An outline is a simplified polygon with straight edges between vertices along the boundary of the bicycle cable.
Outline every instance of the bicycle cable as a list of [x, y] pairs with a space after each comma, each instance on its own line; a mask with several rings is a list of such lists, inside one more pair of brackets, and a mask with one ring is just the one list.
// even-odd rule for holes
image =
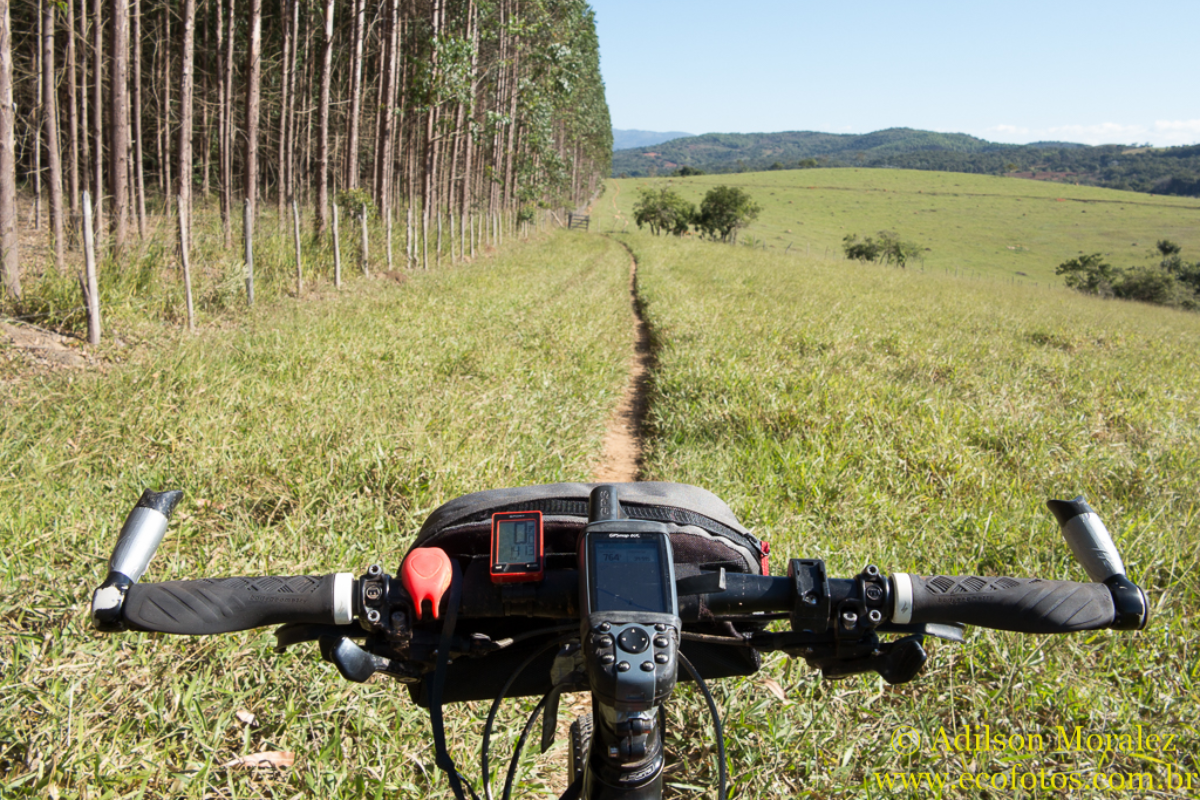
[[519, 738], [510, 761], [502, 794], [502, 800], [509, 800], [520, 756], [530, 733], [544, 709], [551, 694], [547, 693], [530, 714]]
[[573, 634], [558, 637], [548, 642], [534, 652], [512, 672], [492, 703], [485, 725], [481, 750], [481, 770], [485, 800], [493, 800], [490, 783], [489, 763], [488, 754], [490, 746], [490, 737], [492, 728], [501, 703], [505, 698], [509, 690], [520, 674], [538, 658], [553, 647], [560, 647], [577, 636]]
[[464, 783], [474, 800], [479, 800], [473, 786], [458, 771], [446, 747], [442, 700], [449, 663], [450, 644], [452, 639], [462, 592], [462, 576], [458, 563], [451, 560], [452, 574], [448, 606], [439, 641], [434, 677], [430, 695], [430, 718], [435, 747], [435, 764], [447, 774], [453, 792], [457, 800], [466, 800], [462, 787]]
[[701, 690], [707, 703], [714, 725], [719, 772], [719, 800], [727, 800], [727, 770], [723, 737], [723, 728], [718, 710], [713, 697], [705, 682], [699, 673], [689, 660], [680, 651], [677, 656], [679, 662], [687, 671]]

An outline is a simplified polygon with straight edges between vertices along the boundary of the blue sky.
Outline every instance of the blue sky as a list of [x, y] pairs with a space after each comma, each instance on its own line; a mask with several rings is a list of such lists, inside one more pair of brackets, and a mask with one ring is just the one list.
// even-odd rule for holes
[[603, 72], [614, 128], [699, 133], [804, 130], [859, 134], [893, 126], [966, 133], [993, 141], [1023, 143], [1042, 140], [1169, 145], [1200, 143], [1200, 58], [1193, 42], [1200, 27], [1200, 0], [1168, 0], [1061, 2], [1057, 0], [992, 2], [909, 0], [843, 2], [796, 0], [590, 0], [597, 19]]

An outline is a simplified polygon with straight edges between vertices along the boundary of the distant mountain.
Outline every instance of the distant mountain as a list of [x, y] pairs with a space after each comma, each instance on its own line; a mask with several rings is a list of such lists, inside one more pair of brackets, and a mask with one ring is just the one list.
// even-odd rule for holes
[[658, 132], [638, 130], [622, 130], [613, 128], [613, 151], [630, 148], [647, 147], [675, 139], [694, 136], [694, 134], [683, 132]]
[[833, 134], [807, 131], [743, 134], [707, 134], [614, 151], [612, 166], [613, 176], [669, 175], [685, 167], [709, 173], [721, 173], [816, 167], [879, 167], [1003, 175], [1095, 185], [1138, 191], [1192, 196], [1200, 194], [1200, 146], [1147, 149], [1121, 145], [1090, 146], [1064, 142], [1042, 142], [1026, 145], [996, 143], [963, 134], [896, 128], [865, 134]]

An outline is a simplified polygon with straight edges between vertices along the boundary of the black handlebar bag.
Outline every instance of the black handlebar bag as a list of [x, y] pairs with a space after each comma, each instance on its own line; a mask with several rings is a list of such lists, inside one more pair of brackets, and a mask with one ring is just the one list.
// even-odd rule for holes
[[[411, 548], [439, 546], [466, 571], [488, 569], [492, 513], [504, 511], [540, 511], [543, 515], [546, 572], [578, 569], [578, 544], [586, 526], [589, 494], [599, 483], [560, 483], [471, 493], [450, 501], [435, 509], [426, 520]], [[768, 547], [742, 526], [727, 505], [712, 493], [695, 486], [664, 482], [616, 483], [622, 511], [630, 519], [660, 522], [669, 527], [677, 580], [722, 567], [730, 573], [765, 575]], [[554, 637], [554, 633], [521, 641], [506, 649], [477, 659], [457, 658], [449, 667], [443, 702], [494, 699], [513, 670]], [[754, 674], [762, 663], [758, 652], [749, 648], [685, 641], [680, 649], [706, 679]], [[522, 613], [521, 583], [502, 590], [512, 595], [511, 613], [503, 618], [472, 621], [468, 631], [460, 618], [459, 633], [484, 632], [495, 640], [563, 622]], [[542, 695], [551, 689], [551, 668], [556, 655], [552, 650], [533, 662], [509, 689], [508, 696]], [[702, 622], [687, 624], [690, 631], [726, 636], [762, 629], [766, 623], [722, 623], [702, 618]], [[428, 708], [432, 674], [408, 687], [418, 705]], [[679, 680], [691, 679], [681, 669]]]

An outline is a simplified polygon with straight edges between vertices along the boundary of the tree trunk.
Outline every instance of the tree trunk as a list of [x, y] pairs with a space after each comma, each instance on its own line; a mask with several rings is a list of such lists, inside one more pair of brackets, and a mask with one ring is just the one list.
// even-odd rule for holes
[[79, 138], [78, 93], [76, 69], [75, 26], [74, 0], [67, 0], [67, 26], [68, 30], [67, 49], [68, 120], [69, 137], [68, 204], [73, 228], [80, 212], [79, 197]]
[[104, 192], [104, 175], [103, 171], [104, 155], [104, 140], [103, 85], [104, 73], [102, 7], [102, 0], [93, 0], [93, 100], [92, 104], [93, 122], [93, 189], [94, 195], [93, 218], [93, 235], [98, 238], [100, 232], [104, 230], [103, 198]]
[[143, 105], [141, 67], [142, 57], [141, 0], [133, 0], [132, 34], [133, 42], [132, 93], [132, 112], [135, 182], [138, 229], [140, 238], [145, 240], [147, 219], [145, 199], [144, 161], [142, 114]]
[[42, 141], [45, 126], [44, 113], [44, 82], [42, 78], [44, 16], [39, 3], [37, 18], [37, 30], [34, 78], [36, 85], [36, 97], [33, 126], [34, 130], [34, 164], [33, 173], [35, 190], [34, 223], [34, 231], [40, 231], [42, 216]]
[[[187, 215], [187, 225], [181, 225], [181, 231], [190, 232], [191, 202], [193, 176], [192, 141], [194, 81], [194, 52], [196, 0], [184, 0], [183, 23], [183, 46], [181, 68], [181, 122], [179, 131], [178, 158], [178, 195], [181, 215]], [[181, 236], [181, 250], [188, 247], [187, 236]], [[184, 254], [185, 261], [188, 255]]]
[[111, 115], [110, 184], [114, 207], [112, 217], [113, 244], [114, 252], [119, 255], [125, 246], [128, 230], [128, 138], [129, 126], [128, 89], [128, 61], [129, 29], [128, 0], [112, 0], [112, 15], [113, 37], [111, 86], [110, 91]]
[[345, 174], [345, 188], [351, 190], [357, 187], [359, 175], [358, 159], [363, 83], [363, 50], [366, 0], [355, 0], [354, 51], [352, 69], [351, 104], [346, 153]]
[[261, 80], [261, 38], [262, 0], [250, 0], [250, 40], [247, 58], [247, 68], [248, 76], [246, 98], [246, 141], [243, 185], [245, 197], [247, 201], [250, 224], [253, 225], [256, 215], [258, 168], [257, 158], [258, 152], [258, 134]]
[[323, 54], [321, 67], [319, 156], [318, 161], [318, 193], [314, 218], [315, 229], [318, 236], [324, 236], [328, 224], [330, 148], [330, 101], [334, 12], [334, 0], [325, 0]]
[[17, 231], [15, 154], [15, 109], [13, 99], [13, 68], [10, 12], [8, 0], [0, 0], [0, 89], [0, 279], [7, 294], [14, 298], [21, 298], [21, 289], [19, 271], [19, 242]]
[[174, 182], [171, 169], [173, 162], [170, 149], [172, 145], [171, 136], [172, 106], [171, 100], [173, 83], [172, 74], [171, 43], [172, 43], [171, 28], [172, 13], [169, 4], [163, 6], [163, 37], [160, 43], [163, 67], [162, 76], [162, 97], [163, 107], [161, 124], [164, 130], [163, 143], [164, 152], [160, 167], [163, 171], [164, 205], [168, 204]]
[[57, 93], [55, 69], [55, 22], [54, 18], [56, 5], [48, 0], [43, 0], [43, 62], [44, 100], [43, 104], [47, 151], [50, 173], [50, 206], [51, 228], [53, 233], [56, 268], [61, 272], [65, 266], [64, 254], [65, 233], [61, 157], [57, 118]]
[[233, 90], [235, 21], [235, 0], [229, 0], [228, 23], [224, 61], [224, 124], [221, 134], [222, 180], [223, 194], [223, 217], [225, 244], [226, 249], [232, 248], [232, 216], [234, 189], [233, 182], [233, 153], [234, 107]]
[[282, 27], [283, 31], [283, 53], [282, 64], [285, 71], [281, 82], [280, 123], [277, 204], [277, 211], [280, 222], [282, 224], [286, 199], [290, 197], [287, 153], [289, 114], [291, 108], [289, 92], [289, 76], [292, 72], [294, 63], [292, 59], [294, 47], [289, 16], [298, 13], [298, 0], [282, 0], [281, 5], [283, 13]]
[[297, 195], [297, 177], [299, 170], [298, 146], [299, 138], [299, 120], [297, 111], [299, 50], [301, 45], [300, 34], [300, 8], [298, 0], [293, 0], [293, 12], [291, 16], [291, 30], [292, 48], [290, 61], [286, 66], [285, 78], [288, 83], [288, 128], [284, 166], [287, 176], [287, 195], [289, 200]]

